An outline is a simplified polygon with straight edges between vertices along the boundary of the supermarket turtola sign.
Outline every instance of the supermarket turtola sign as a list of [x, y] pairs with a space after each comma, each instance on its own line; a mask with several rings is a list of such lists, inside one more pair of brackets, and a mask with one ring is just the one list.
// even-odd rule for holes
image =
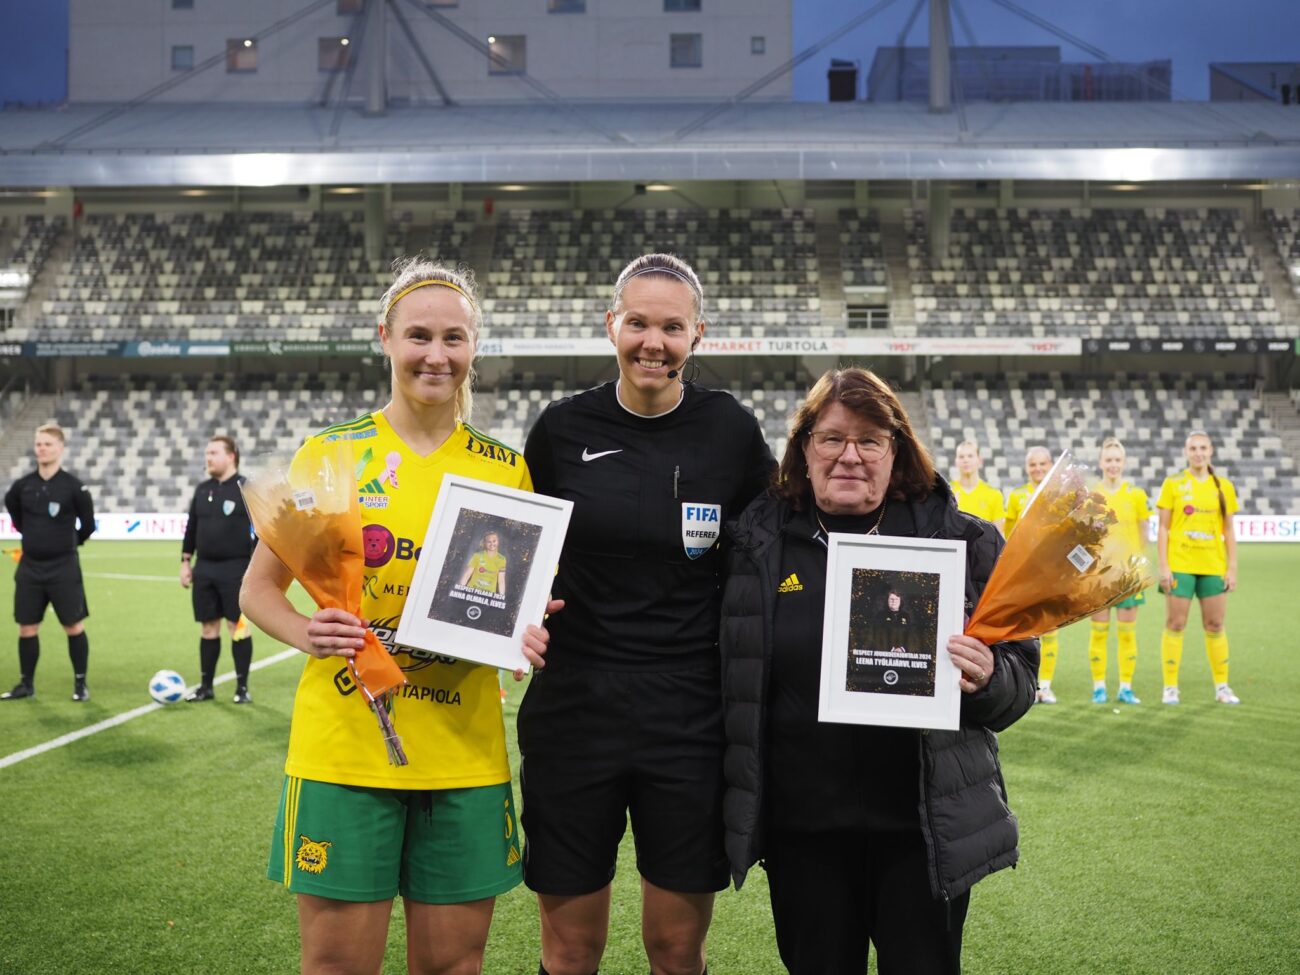
[[[1024, 337], [783, 336], [779, 337], [705, 336], [697, 350], [704, 356], [802, 356], [806, 355], [887, 357], [894, 356], [1073, 356], [1118, 352], [1161, 355], [1176, 352], [1199, 354], [1254, 354], [1293, 355], [1300, 351], [1298, 339], [1100, 339]], [[135, 342], [51, 341], [0, 344], [0, 356], [55, 357], [128, 357], [173, 358], [245, 356], [379, 356], [383, 352], [377, 340], [303, 341], [299, 340], [235, 341], [144, 340]], [[479, 343], [480, 354], [516, 357], [604, 357], [610, 354], [609, 342], [602, 335], [578, 339], [493, 337], [490, 332]]]
[[[831, 337], [797, 336], [751, 338], [740, 336], [714, 337], [705, 335], [696, 351], [703, 356], [774, 356], [797, 355], [862, 356], [951, 355], [1039, 355], [1066, 356], [1082, 354], [1081, 340], [1077, 338], [1050, 339], [1032, 338], [919, 338], [835, 336]], [[479, 343], [479, 353], [516, 357], [553, 356], [604, 357], [610, 354], [609, 341], [603, 337], [576, 339], [542, 338], [487, 338]]]

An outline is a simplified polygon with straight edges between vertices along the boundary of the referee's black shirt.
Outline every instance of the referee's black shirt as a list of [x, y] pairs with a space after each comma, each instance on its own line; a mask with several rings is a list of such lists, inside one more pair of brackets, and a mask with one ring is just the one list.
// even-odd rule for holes
[[74, 476], [61, 468], [48, 479], [43, 479], [36, 470], [15, 481], [5, 495], [4, 504], [16, 528], [22, 535], [23, 558], [38, 561], [62, 559], [76, 552], [77, 547], [85, 542], [95, 530], [93, 503], [88, 489]]
[[[525, 455], [536, 492], [575, 502], [552, 594], [567, 601], [564, 609], [547, 620], [551, 638], [547, 664], [559, 667], [578, 659], [598, 669], [660, 671], [717, 662], [721, 562], [717, 546], [706, 537], [686, 535], [701, 507], [719, 519], [702, 523], [708, 531], [737, 515], [769, 482], [775, 463], [753, 414], [728, 394], [687, 385], [677, 409], [652, 419], [631, 414], [617, 400], [615, 382], [549, 404], [528, 435]], [[694, 559], [687, 555], [687, 541], [709, 542], [708, 550]]]
[[249, 560], [255, 543], [251, 535], [249, 518], [240, 486], [247, 479], [237, 474], [221, 481], [211, 477], [198, 485], [192, 498], [181, 553], [192, 555], [197, 551], [199, 557], [205, 561]]

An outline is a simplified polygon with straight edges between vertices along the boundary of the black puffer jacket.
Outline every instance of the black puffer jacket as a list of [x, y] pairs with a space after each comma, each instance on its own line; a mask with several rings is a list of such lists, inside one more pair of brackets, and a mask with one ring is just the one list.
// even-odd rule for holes
[[[1026, 713], [1034, 701], [1039, 654], [1036, 640], [997, 644], [995, 651], [996, 665], [989, 684], [979, 692], [962, 695], [960, 730], [917, 732], [920, 773], [919, 821], [929, 854], [931, 888], [935, 897], [947, 900], [964, 893], [986, 875], [1017, 862], [1017, 821], [1009, 809], [999, 763], [996, 731], [1005, 729]], [[762, 823], [767, 717], [767, 684], [771, 666], [774, 607], [785, 532], [807, 530], [787, 504], [767, 493], [755, 500], [727, 530], [730, 545], [729, 570], [724, 591], [720, 639], [727, 744], [725, 767], [728, 786], [724, 802], [726, 845], [737, 889], [751, 865], [764, 856]], [[966, 613], [970, 611], [982, 592], [1004, 543], [991, 524], [958, 511], [947, 483], [937, 477], [933, 493], [911, 506], [918, 537], [961, 538], [967, 541]]]

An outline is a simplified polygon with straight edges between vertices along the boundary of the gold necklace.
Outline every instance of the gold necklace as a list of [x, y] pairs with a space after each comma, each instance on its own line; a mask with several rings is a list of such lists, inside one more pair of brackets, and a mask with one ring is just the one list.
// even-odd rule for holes
[[[884, 499], [880, 507], [880, 511], [876, 523], [864, 534], [869, 535], [874, 535], [879, 534], [879, 531], [887, 505], [887, 499]], [[820, 517], [820, 514], [815, 507], [815, 518], [824, 536], [829, 537], [829, 532]]]

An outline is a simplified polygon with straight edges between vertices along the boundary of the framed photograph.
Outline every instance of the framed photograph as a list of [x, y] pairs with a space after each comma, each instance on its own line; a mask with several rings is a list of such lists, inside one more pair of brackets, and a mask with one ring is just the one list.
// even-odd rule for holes
[[521, 651], [522, 634], [529, 623], [541, 624], [572, 509], [571, 502], [450, 474], [444, 476], [395, 638], [398, 644], [510, 670], [530, 668]]
[[948, 636], [962, 631], [966, 559], [964, 541], [830, 533], [828, 559], [818, 720], [827, 722], [955, 730], [960, 723], [960, 677], [946, 650]]

